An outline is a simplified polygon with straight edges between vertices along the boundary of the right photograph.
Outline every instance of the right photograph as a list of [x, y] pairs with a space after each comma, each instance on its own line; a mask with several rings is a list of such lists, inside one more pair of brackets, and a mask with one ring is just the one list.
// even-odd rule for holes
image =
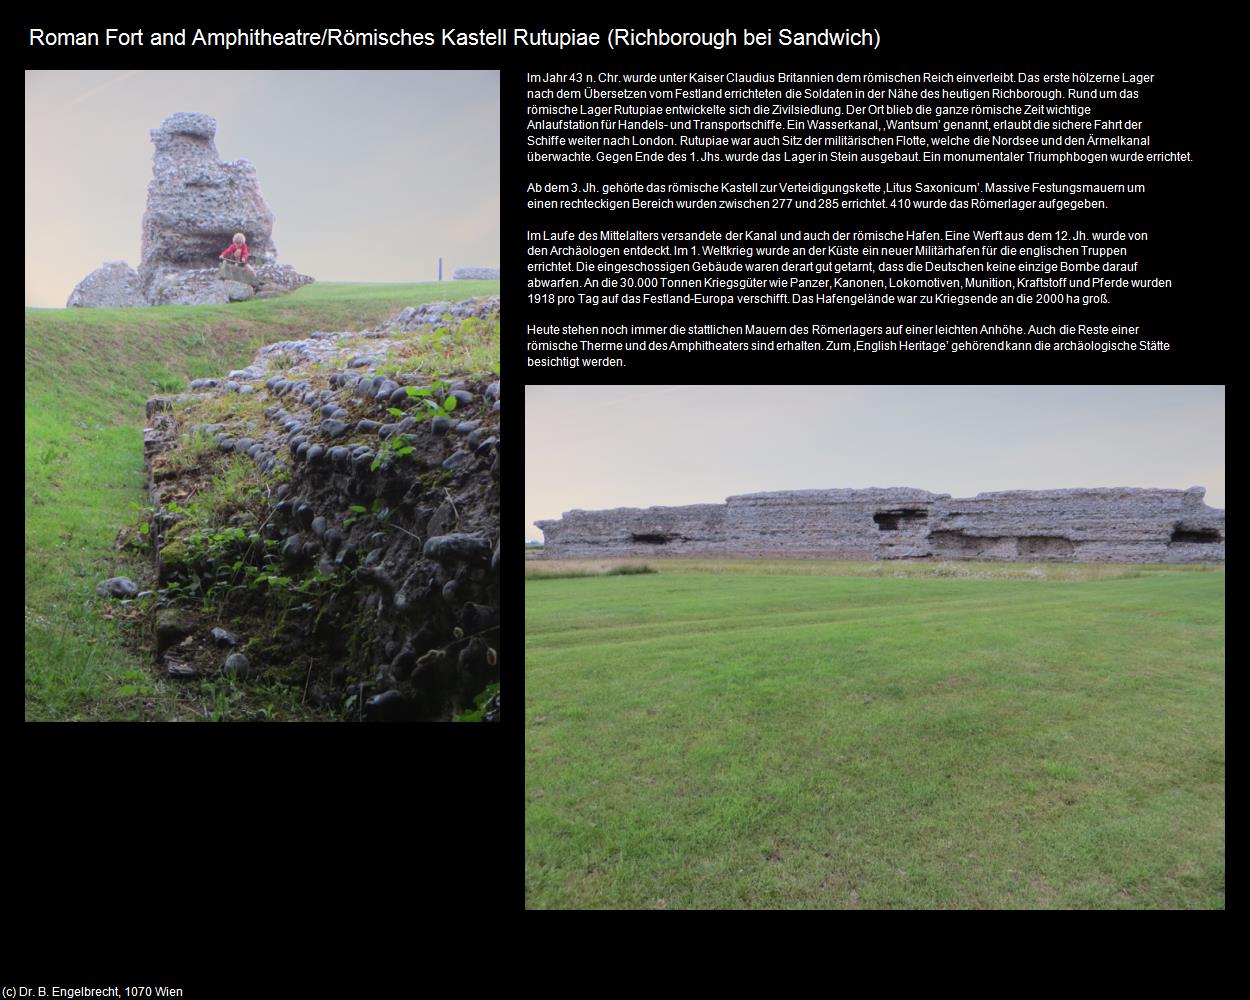
[[1225, 386], [529, 385], [525, 397], [525, 581], [526, 907], [536, 909], [1199, 909], [1224, 907]]

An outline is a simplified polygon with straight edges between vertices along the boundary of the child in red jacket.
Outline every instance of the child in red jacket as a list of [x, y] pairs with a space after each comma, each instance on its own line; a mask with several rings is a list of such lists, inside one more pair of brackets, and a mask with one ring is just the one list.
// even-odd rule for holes
[[255, 277], [255, 270], [247, 263], [248, 257], [248, 250], [244, 233], [235, 233], [231, 244], [219, 255], [219, 259], [228, 259], [242, 266]]

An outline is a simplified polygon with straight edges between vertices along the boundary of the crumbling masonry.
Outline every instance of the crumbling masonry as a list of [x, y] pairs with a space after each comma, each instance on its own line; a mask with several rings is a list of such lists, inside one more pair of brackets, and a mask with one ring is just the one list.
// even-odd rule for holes
[[806, 490], [733, 495], [723, 504], [568, 511], [558, 520], [536, 522], [545, 535], [544, 557], [553, 558], [719, 555], [820, 557], [861, 560], [914, 558], [1043, 561], [1163, 563], [1214, 562], [1225, 560], [1225, 511], [1204, 504], [1204, 487], [1174, 490], [1117, 487], [981, 493], [969, 499], [908, 488]]

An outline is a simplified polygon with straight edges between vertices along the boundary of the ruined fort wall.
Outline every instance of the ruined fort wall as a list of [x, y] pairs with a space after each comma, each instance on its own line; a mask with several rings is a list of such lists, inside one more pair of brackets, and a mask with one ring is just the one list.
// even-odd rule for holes
[[[946, 496], [921, 490], [900, 488], [855, 490], [813, 490], [748, 494], [728, 497], [729, 521], [735, 531], [727, 541], [735, 549], [800, 554], [837, 553], [839, 558], [856, 559], [888, 558], [920, 553], [910, 551], [919, 544], [919, 530], [932, 503]], [[885, 535], [873, 517], [879, 515], [898, 524]], [[892, 551], [894, 555], [878, 554], [882, 548]]]
[[552, 532], [562, 539], [566, 557], [588, 557], [632, 555], [639, 551], [652, 552], [661, 549], [670, 554], [687, 554], [703, 552], [727, 551], [725, 524], [728, 507], [724, 504], [705, 504], [676, 507], [622, 508], [594, 511], [574, 510], [564, 513], [560, 521], [539, 523], [553, 525]]
[[1181, 490], [1114, 488], [990, 492], [963, 499], [912, 488], [785, 491], [731, 496], [722, 504], [567, 512], [558, 520], [537, 522], [546, 537], [544, 556], [551, 558], [722, 555], [819, 556], [844, 559], [922, 558], [1100, 562], [1205, 562], [1225, 559], [1224, 511], [1206, 506], [1202, 487]]

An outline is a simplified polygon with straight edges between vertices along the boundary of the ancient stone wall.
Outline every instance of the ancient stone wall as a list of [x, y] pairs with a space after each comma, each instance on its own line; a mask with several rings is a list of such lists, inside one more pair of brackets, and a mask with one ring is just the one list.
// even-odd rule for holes
[[178, 113], [170, 116], [149, 134], [155, 147], [153, 169], [142, 226], [141, 260], [137, 270], [146, 292], [162, 273], [202, 267], [217, 260], [217, 255], [231, 242], [234, 232], [245, 232], [251, 257], [264, 261], [277, 257], [272, 235], [274, 217], [261, 192], [254, 165], [246, 160], [221, 162], [215, 144], [216, 120], [203, 113]]
[[910, 488], [810, 490], [747, 494], [729, 497], [725, 504], [567, 512], [558, 520], [537, 522], [545, 537], [545, 558], [697, 555], [701, 554], [807, 556], [847, 559], [921, 558], [1044, 561], [1170, 563], [1220, 561], [1225, 559], [1225, 513], [1204, 504], [1205, 489], [1172, 490], [1118, 488], [991, 492], [964, 499]]
[[[275, 681], [301, 688], [309, 704], [367, 720], [443, 720], [472, 708], [475, 696], [499, 679], [499, 493], [500, 385], [497, 379], [434, 380], [404, 363], [415, 344], [469, 325], [498, 323], [499, 298], [412, 306], [373, 331], [316, 333], [261, 348], [251, 365], [218, 378], [195, 379], [186, 394], [149, 399], [145, 454], [153, 512], [146, 536], [156, 556], [155, 655], [169, 678], [210, 678], [226, 673], [263, 683]], [[102, 593], [118, 586], [105, 580]]]
[[255, 167], [248, 160], [220, 161], [215, 143], [216, 121], [208, 114], [181, 112], [169, 116], [149, 134], [155, 150], [142, 227], [141, 258], [137, 272], [123, 261], [110, 261], [81, 280], [67, 299], [67, 307], [131, 307], [172, 304], [221, 304], [251, 298], [255, 289], [238, 281], [217, 279], [218, 255], [231, 243], [234, 233], [243, 232], [247, 240], [251, 264], [258, 276], [259, 296], [280, 294], [314, 280], [278, 263], [272, 235], [274, 217], [261, 192]]

